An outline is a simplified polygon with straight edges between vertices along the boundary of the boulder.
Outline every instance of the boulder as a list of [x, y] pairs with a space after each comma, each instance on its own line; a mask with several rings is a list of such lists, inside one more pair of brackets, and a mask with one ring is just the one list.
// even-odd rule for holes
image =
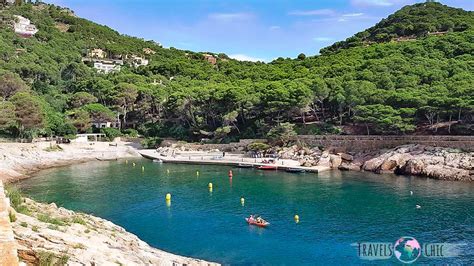
[[361, 164], [358, 164], [350, 162], [345, 162], [343, 161], [339, 167], [337, 168], [341, 170], [360, 171], [361, 169]]
[[400, 173], [404, 174], [413, 175], [421, 175], [424, 171], [425, 165], [423, 161], [418, 159], [411, 159], [406, 162], [406, 163], [401, 169]]
[[459, 181], [474, 181], [474, 176], [471, 176], [469, 170], [460, 169], [447, 166], [437, 165], [428, 165], [425, 170], [425, 174], [429, 177], [442, 180]]
[[338, 168], [341, 164], [342, 163], [342, 159], [341, 156], [337, 155], [330, 154], [332, 155], [329, 156], [330, 160], [330, 167], [334, 169]]
[[341, 155], [342, 160], [347, 161], [353, 161], [354, 159], [355, 158], [351, 155], [346, 153], [339, 153], [340, 157]]

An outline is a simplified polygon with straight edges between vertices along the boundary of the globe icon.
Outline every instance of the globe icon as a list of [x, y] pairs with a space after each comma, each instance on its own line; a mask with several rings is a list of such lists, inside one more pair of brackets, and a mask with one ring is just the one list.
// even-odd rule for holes
[[397, 259], [402, 262], [405, 263], [411, 263], [417, 260], [418, 258], [421, 254], [421, 248], [419, 243], [415, 238], [411, 237], [402, 237], [396, 241], [394, 245], [394, 253]]

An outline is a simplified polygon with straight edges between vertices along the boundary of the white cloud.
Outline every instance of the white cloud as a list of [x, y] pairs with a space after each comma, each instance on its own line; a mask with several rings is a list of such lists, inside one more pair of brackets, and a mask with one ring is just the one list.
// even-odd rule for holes
[[254, 16], [252, 14], [248, 13], [214, 13], [207, 16], [211, 19], [223, 21], [227, 21], [242, 20], [250, 19]]
[[243, 54], [234, 54], [230, 55], [227, 55], [231, 58], [240, 61], [246, 61], [255, 62], [260, 61], [265, 62], [265, 60], [263, 59], [250, 56]]
[[390, 6], [394, 5], [393, 0], [351, 0], [351, 3], [356, 6], [382, 6], [380, 7], [386, 6]]
[[335, 15], [335, 11], [330, 9], [319, 9], [315, 10], [307, 10], [301, 11], [303, 10], [297, 10], [289, 12], [288, 14], [294, 16], [328, 16]]
[[364, 15], [364, 13], [346, 13], [348, 14], [344, 14], [341, 16], [346, 17], [358, 17]]
[[317, 37], [313, 38], [314, 41], [319, 42], [328, 42], [333, 40], [333, 38], [327, 37]]

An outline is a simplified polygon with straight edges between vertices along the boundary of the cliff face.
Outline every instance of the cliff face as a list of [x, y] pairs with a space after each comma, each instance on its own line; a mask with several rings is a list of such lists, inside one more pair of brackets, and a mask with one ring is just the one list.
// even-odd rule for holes
[[24, 199], [22, 213], [16, 213], [16, 221], [12, 223], [13, 229], [18, 246], [18, 252], [20, 260], [33, 265], [37, 265], [48, 261], [70, 265], [108, 265], [112, 264], [123, 265], [215, 265], [206, 261], [174, 255], [151, 247], [136, 236], [127, 232], [122, 228], [106, 220], [89, 215], [75, 212], [63, 208], [59, 208], [53, 203], [49, 205], [35, 202], [29, 199]]

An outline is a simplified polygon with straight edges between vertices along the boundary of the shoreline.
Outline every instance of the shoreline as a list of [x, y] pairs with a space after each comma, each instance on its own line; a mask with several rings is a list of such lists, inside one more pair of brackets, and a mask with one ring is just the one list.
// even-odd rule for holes
[[[13, 233], [17, 252], [20, 261], [24, 261], [35, 265], [42, 261], [46, 255], [59, 262], [67, 258], [68, 265], [82, 265], [86, 264], [97, 265], [108, 264], [131, 265], [156, 264], [163, 265], [220, 265], [212, 262], [173, 254], [150, 246], [133, 234], [107, 220], [87, 214], [79, 213], [60, 207], [58, 208], [55, 203], [45, 204], [26, 198], [22, 198], [22, 209], [18, 211], [10, 207], [7, 213], [14, 213], [15, 221], [0, 225], [6, 231]], [[0, 143], [0, 182], [14, 183], [30, 177], [36, 172], [47, 169], [94, 161], [105, 161], [132, 158], [142, 158], [130, 143], [118, 142], [110, 146], [108, 142], [59, 145], [59, 150], [53, 142], [43, 142], [39, 143]], [[4, 247], [1, 241], [0, 247]]]

